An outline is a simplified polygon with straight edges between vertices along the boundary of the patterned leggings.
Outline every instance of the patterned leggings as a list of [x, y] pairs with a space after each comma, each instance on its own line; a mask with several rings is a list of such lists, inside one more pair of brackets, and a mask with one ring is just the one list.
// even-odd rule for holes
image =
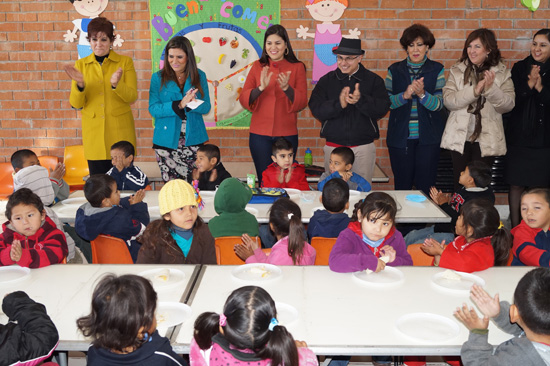
[[189, 182], [192, 176], [192, 172], [194, 168], [194, 164], [196, 159], [197, 151], [201, 145], [185, 146], [185, 133], [181, 131], [177, 150], [165, 148], [157, 147], [154, 148], [157, 161], [159, 165], [163, 181], [167, 182], [174, 179], [182, 179]]

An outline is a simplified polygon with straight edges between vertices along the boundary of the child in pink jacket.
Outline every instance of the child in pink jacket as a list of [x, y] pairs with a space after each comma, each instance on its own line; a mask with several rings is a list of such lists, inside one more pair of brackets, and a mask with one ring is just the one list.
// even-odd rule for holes
[[301, 221], [301, 210], [297, 204], [287, 198], [279, 198], [272, 206], [270, 210], [269, 223], [271, 229], [274, 233], [278, 241], [272, 248], [271, 252], [268, 257], [262, 250], [257, 243], [252, 240], [247, 234], [242, 235], [243, 243], [235, 246], [235, 251], [237, 255], [248, 263], [267, 263], [277, 265], [313, 265], [316, 257], [316, 251], [306, 240], [305, 235]]

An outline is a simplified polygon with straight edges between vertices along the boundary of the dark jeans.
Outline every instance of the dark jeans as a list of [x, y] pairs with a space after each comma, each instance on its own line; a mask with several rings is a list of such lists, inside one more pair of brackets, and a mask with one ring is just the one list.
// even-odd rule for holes
[[90, 175], [99, 174], [104, 174], [112, 168], [112, 161], [110, 160], [87, 160], [88, 164]]
[[451, 151], [452, 163], [453, 163], [454, 187], [456, 193], [460, 188], [460, 184], [458, 183], [461, 172], [465, 170], [466, 166], [471, 162], [476, 160], [480, 160], [487, 164], [490, 167], [492, 167], [495, 157], [491, 156], [482, 157], [480, 148], [479, 143], [475, 142], [465, 142], [463, 155], [455, 151]]
[[435, 185], [440, 152], [440, 148], [438, 144], [424, 145], [420, 145], [418, 139], [408, 139], [406, 149], [392, 147], [388, 147], [389, 156], [392, 169], [394, 176], [394, 182], [395, 190], [410, 190], [414, 187], [428, 195], [430, 188]]
[[[249, 146], [251, 154], [255, 167], [257, 176], [257, 180], [261, 187], [262, 174], [265, 169], [273, 162], [272, 157], [272, 145], [280, 136], [266, 136], [250, 133], [249, 140]], [[296, 159], [296, 154], [298, 146], [298, 135], [293, 135], [291, 136], [282, 136], [292, 144], [294, 152], [294, 159]]]

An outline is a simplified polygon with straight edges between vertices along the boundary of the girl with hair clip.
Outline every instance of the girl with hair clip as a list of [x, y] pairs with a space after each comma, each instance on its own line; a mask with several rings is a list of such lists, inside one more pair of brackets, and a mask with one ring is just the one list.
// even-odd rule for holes
[[91, 314], [77, 319], [77, 326], [85, 337], [91, 337], [93, 341], [87, 352], [87, 366], [94, 366], [132, 365], [139, 366], [153, 365], [170, 366], [183, 366], [187, 364], [181, 357], [174, 353], [167, 338], [160, 336], [156, 328], [157, 324], [155, 316], [157, 301], [157, 295], [150, 282], [141, 276], [133, 275], [126, 275], [118, 276], [109, 273], [97, 285], [93, 292]]
[[462, 207], [455, 228], [457, 236], [452, 243], [446, 246], [444, 241], [440, 243], [431, 238], [426, 239], [422, 246], [422, 250], [429, 255], [434, 256], [434, 265], [458, 271], [471, 273], [484, 270], [494, 266], [505, 266], [508, 261], [512, 243], [511, 235], [501, 222], [499, 214], [494, 205], [484, 199], [473, 199], [465, 203]]
[[284, 326], [279, 325], [274, 301], [264, 289], [254, 286], [245, 286], [233, 291], [228, 298], [221, 314], [210, 312], [202, 313], [196, 320], [194, 326], [194, 335], [190, 347], [190, 366], [224, 366], [230, 364], [234, 366], [243, 365], [270, 366], [317, 366], [318, 362], [314, 353], [308, 348], [306, 342], [296, 341]]
[[450, 112], [443, 134], [440, 147], [451, 151], [455, 191], [459, 189], [459, 176], [469, 162], [475, 160], [483, 160], [487, 165], [492, 166], [495, 156], [500, 156], [506, 154], [506, 145], [502, 118], [502, 114], [511, 111], [515, 104], [515, 93], [510, 71], [503, 62], [497, 43], [494, 32], [484, 27], [471, 32], [465, 42], [461, 58], [450, 69], [448, 79], [443, 89], [443, 95], [444, 105]]
[[[209, 139], [202, 116], [209, 112], [211, 107], [206, 74], [197, 67], [194, 53], [191, 43], [185, 36], [174, 36], [166, 45], [164, 55], [164, 67], [152, 75], [150, 87], [149, 104], [149, 112], [155, 119], [153, 141], [153, 146], [161, 172], [162, 179], [166, 182], [173, 179], [181, 179], [190, 181], [198, 148]], [[201, 105], [190, 107], [196, 100], [203, 100]]]
[[405, 242], [402, 235], [395, 227], [395, 219], [397, 211], [395, 200], [385, 192], [372, 192], [363, 200], [357, 203], [348, 228], [341, 232], [329, 256], [329, 266], [332, 271], [343, 273], [367, 270], [378, 272], [384, 269], [387, 263], [392, 266], [412, 265], [412, 259], [406, 250]]
[[306, 237], [301, 220], [301, 211], [298, 205], [288, 198], [280, 198], [271, 206], [269, 217], [269, 224], [278, 241], [273, 247], [269, 256], [266, 255], [255, 241], [251, 239], [247, 233], [242, 236], [243, 244], [236, 245], [234, 248], [236, 254], [247, 263], [268, 263], [276, 265], [313, 265], [316, 257], [316, 250], [306, 241]]

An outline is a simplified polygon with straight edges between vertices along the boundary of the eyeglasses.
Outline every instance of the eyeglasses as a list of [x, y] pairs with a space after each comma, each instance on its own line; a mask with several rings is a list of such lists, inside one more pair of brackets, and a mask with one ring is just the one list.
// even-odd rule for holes
[[340, 62], [349, 62], [355, 60], [359, 57], [360, 57], [359, 55], [352, 57], [343, 57], [339, 55], [337, 57], [337, 61]]

